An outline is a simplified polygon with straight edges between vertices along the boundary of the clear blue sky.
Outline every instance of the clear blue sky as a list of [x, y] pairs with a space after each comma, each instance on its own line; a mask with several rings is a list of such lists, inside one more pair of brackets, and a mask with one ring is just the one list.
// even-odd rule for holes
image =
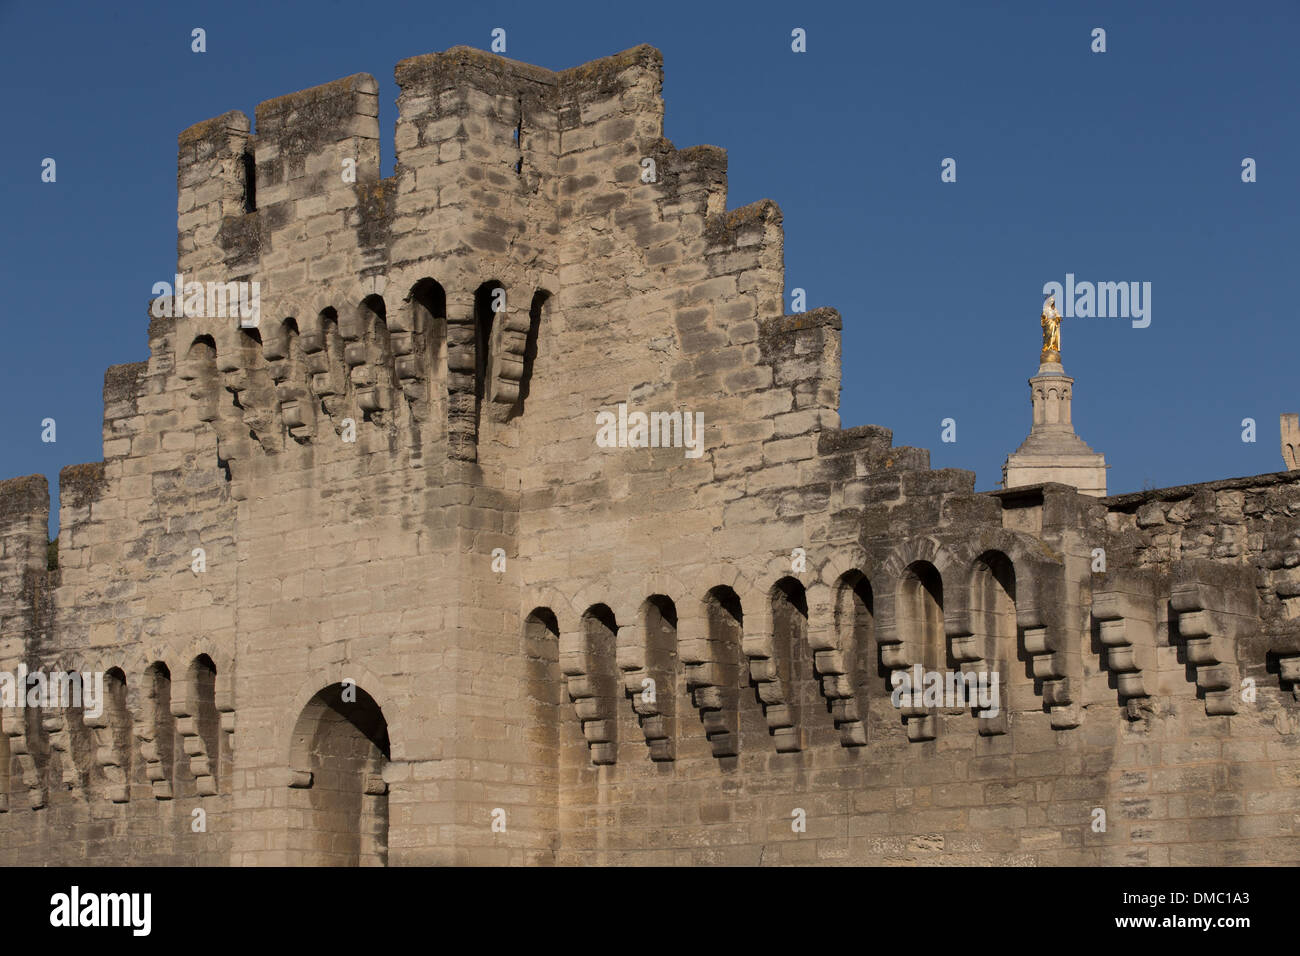
[[[0, 164], [4, 374], [0, 379], [0, 478], [43, 471], [55, 490], [60, 466], [101, 458], [102, 375], [106, 365], [145, 359], [149, 289], [175, 269], [176, 133], [196, 122], [362, 70], [379, 79], [385, 175], [391, 173], [396, 61], [461, 43], [487, 49], [493, 27], [506, 28], [509, 57], [559, 70], [645, 42], [663, 50], [667, 135], [679, 148], [707, 142], [729, 150], [731, 207], [771, 197], [785, 212], [787, 289], [805, 288], [809, 306], [834, 306], [844, 315], [843, 425], [889, 425], [897, 443], [928, 447], [934, 465], [975, 469], [978, 489], [995, 488], [1003, 460], [1030, 428], [1027, 377], [1036, 371], [1042, 284], [1065, 279], [1152, 282], [1151, 327], [1137, 330], [1125, 319], [1067, 319], [1062, 335], [1066, 370], [1076, 378], [1074, 413], [1079, 435], [1108, 457], [1111, 493], [1281, 470], [1277, 415], [1300, 408], [1295, 304], [1300, 298], [1300, 59], [1298, 2], [743, 3], [232, 3], [0, 3], [0, 68], [8, 117]], [[42, 158], [57, 159], [57, 183], [40, 182]], [[190, 30], [206, 29], [207, 53], [190, 52]], [[957, 443], [940, 442], [940, 422], [957, 419]], [[957, 183], [939, 181], [944, 157], [957, 160]], [[57, 443], [39, 440], [44, 417], [57, 419]], [[1241, 182], [1242, 158], [1257, 160], [1258, 182]], [[789, 49], [794, 27], [807, 30], [807, 53]], [[1106, 29], [1107, 52], [1090, 52], [1094, 27]], [[1258, 442], [1243, 444], [1241, 420], [1257, 421]]]

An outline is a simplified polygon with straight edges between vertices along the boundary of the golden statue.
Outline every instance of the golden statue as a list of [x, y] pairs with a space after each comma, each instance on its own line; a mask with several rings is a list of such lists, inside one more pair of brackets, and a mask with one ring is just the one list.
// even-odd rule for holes
[[1060, 351], [1060, 332], [1061, 316], [1055, 306], [1055, 296], [1051, 294], [1046, 301], [1041, 316], [1041, 324], [1043, 331], [1043, 346], [1040, 356], [1040, 362], [1059, 361]]

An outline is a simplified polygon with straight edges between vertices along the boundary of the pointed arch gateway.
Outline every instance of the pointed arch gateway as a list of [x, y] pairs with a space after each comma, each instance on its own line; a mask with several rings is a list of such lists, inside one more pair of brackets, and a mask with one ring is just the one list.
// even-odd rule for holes
[[388, 800], [382, 769], [390, 758], [389, 727], [380, 707], [370, 694], [351, 681], [331, 684], [316, 693], [304, 707], [294, 727], [291, 748], [291, 816], [288, 836], [291, 858], [299, 865], [326, 866], [386, 866], [388, 854]]

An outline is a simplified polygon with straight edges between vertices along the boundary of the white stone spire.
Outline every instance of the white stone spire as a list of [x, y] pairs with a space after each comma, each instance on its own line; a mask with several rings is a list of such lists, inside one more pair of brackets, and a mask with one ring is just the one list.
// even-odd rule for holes
[[1017, 450], [1008, 457], [1003, 467], [1003, 488], [1011, 488], [1050, 482], [1057, 482], [1073, 486], [1085, 494], [1101, 497], [1106, 495], [1106, 467], [1104, 455], [1095, 452], [1075, 434], [1071, 412], [1073, 379], [1066, 375], [1057, 351], [1045, 352], [1045, 358], [1034, 377], [1029, 379], [1033, 409], [1033, 422], [1030, 434]]

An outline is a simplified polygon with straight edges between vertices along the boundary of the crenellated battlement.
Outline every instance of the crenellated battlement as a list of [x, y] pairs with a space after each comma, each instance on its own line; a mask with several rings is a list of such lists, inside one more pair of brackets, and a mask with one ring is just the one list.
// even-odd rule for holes
[[[258, 105], [256, 134], [237, 111], [197, 125], [180, 134], [179, 273], [186, 284], [258, 283], [259, 326], [201, 313], [179, 316], [167, 343], [200, 417], [224, 432], [222, 461], [246, 459], [249, 440], [269, 454], [314, 440], [319, 427], [341, 434], [344, 421], [415, 430], [405, 442], [422, 453], [474, 461], [485, 433], [511, 446], [534, 366], [529, 350], [543, 320], [589, 339], [580, 315], [614, 296], [664, 309], [731, 289], [754, 303], [728, 312], [750, 319], [780, 315], [783, 280], [779, 210], [770, 202], [726, 213], [726, 153], [711, 146], [677, 150], [663, 138], [662, 57], [649, 46], [556, 73], [462, 47], [405, 60], [394, 71], [400, 87], [395, 176], [381, 181], [374, 79], [362, 73]], [[593, 261], [631, 256], [643, 261], [630, 275], [593, 273]], [[233, 393], [241, 414], [229, 415], [222, 390]]]
[[[257, 131], [251, 135], [247, 117], [236, 111], [191, 127], [180, 135], [179, 266], [183, 272], [256, 266], [269, 273], [286, 260], [273, 254], [276, 236], [303, 227], [323, 213], [342, 217], [336, 227], [362, 231], [377, 219], [388, 220], [398, 238], [419, 228], [403, 219], [434, 208], [462, 218], [460, 239], [486, 238], [467, 205], [484, 199], [501, 223], [539, 203], [553, 205], [560, 191], [558, 180], [578, 156], [600, 150], [611, 161], [635, 144], [649, 145], [662, 139], [662, 64], [658, 52], [646, 46], [558, 73], [462, 47], [401, 61], [394, 70], [400, 88], [393, 207], [366, 209], [379, 180], [377, 83], [364, 73], [261, 103], [256, 109]], [[375, 236], [360, 236], [350, 253], [366, 258], [395, 252], [352, 273], [467, 252], [454, 246], [383, 249]], [[473, 252], [501, 252], [505, 246], [490, 244]], [[296, 276], [281, 277], [280, 286], [289, 290]], [[554, 225], [554, 214], [539, 224], [540, 230]], [[641, 172], [635, 160], [627, 171]]]

